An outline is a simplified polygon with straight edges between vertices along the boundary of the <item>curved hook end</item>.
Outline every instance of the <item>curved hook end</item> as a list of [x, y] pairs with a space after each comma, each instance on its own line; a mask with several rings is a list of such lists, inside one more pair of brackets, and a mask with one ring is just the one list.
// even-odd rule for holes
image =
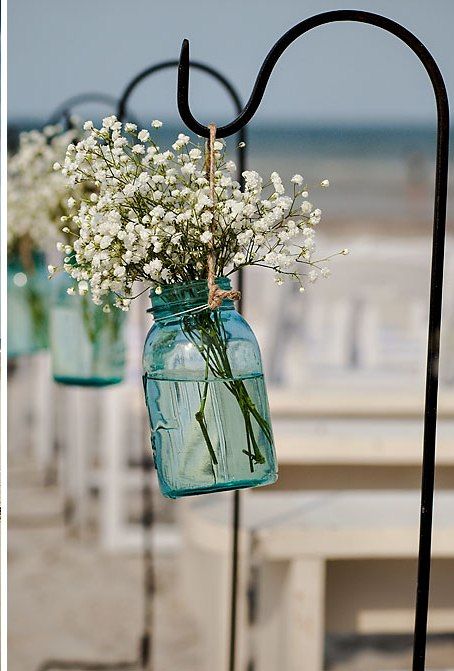
[[187, 127], [198, 135], [208, 137], [209, 133], [208, 129], [204, 126], [198, 123], [191, 113], [189, 103], [189, 75], [190, 69], [189, 46], [189, 39], [184, 39], [182, 44], [178, 69], [177, 98], [177, 104], [180, 115]]
[[185, 39], [183, 39], [182, 45], [180, 53], [180, 66], [183, 62], [184, 63], [188, 65], [189, 63], [189, 41], [186, 37]]
[[182, 43], [179, 62], [178, 67], [178, 104], [183, 97], [183, 96], [188, 97], [189, 79], [189, 39], [184, 39]]

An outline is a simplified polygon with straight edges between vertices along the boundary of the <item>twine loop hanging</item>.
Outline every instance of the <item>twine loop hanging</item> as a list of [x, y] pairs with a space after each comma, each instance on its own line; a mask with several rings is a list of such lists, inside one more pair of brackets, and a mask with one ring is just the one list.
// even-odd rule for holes
[[208, 176], [210, 189], [210, 197], [212, 205], [212, 209], [211, 230], [212, 236], [209, 242], [209, 252], [207, 261], [208, 271], [207, 279], [208, 287], [208, 306], [211, 310], [215, 310], [221, 306], [224, 300], [239, 300], [241, 296], [241, 292], [234, 290], [222, 290], [216, 283], [216, 260], [214, 242], [216, 230], [216, 212], [215, 203], [216, 199], [215, 184], [215, 152], [214, 147], [216, 136], [216, 127], [213, 123], [208, 126], [210, 134], [207, 142], [206, 161], [206, 171]]

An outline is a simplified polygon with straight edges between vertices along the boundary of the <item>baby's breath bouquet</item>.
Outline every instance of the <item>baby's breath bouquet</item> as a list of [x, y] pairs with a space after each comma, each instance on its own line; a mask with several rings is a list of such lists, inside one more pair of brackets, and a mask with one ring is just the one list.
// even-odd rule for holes
[[[251, 473], [264, 459], [255, 432], [256, 426], [272, 442], [269, 420], [260, 412], [242, 380], [236, 380], [229, 356], [228, 339], [218, 312], [224, 300], [236, 299], [237, 294], [219, 287], [222, 278], [227, 278], [240, 268], [259, 266], [271, 269], [277, 284], [294, 279], [303, 291], [306, 283], [329, 274], [325, 260], [315, 259], [315, 234], [322, 212], [309, 201], [309, 187], [301, 175], [294, 175], [287, 193], [279, 175], [274, 171], [267, 180], [254, 171], [244, 171], [242, 185], [235, 179], [236, 165], [227, 158], [225, 142], [211, 138], [210, 151], [180, 133], [170, 149], [161, 149], [158, 137], [161, 121], [153, 121], [149, 129], [140, 130], [132, 123], [123, 124], [114, 116], [109, 116], [98, 129], [89, 121], [85, 123], [86, 137], [68, 148], [64, 162], [53, 167], [65, 177], [72, 188], [88, 183], [96, 185], [96, 193], [74, 205], [68, 216], [68, 229], [76, 232], [69, 247], [74, 263], [65, 262], [64, 268], [84, 290], [88, 289], [96, 304], [105, 304], [112, 291], [116, 296], [116, 306], [126, 311], [132, 299], [141, 292], [139, 285], [144, 283], [156, 297], [172, 287], [206, 281], [209, 290], [204, 304], [185, 310], [179, 316], [186, 339], [200, 354], [205, 362], [205, 384], [201, 388], [199, 406], [195, 416], [214, 466], [218, 462], [206, 415], [209, 379], [221, 380], [238, 404], [246, 429], [245, 451]], [[322, 180], [320, 187], [329, 187], [328, 180]]]
[[[306, 280], [313, 282], [320, 276], [327, 276], [330, 271], [314, 258], [316, 228], [321, 219], [321, 211], [308, 200], [308, 186], [301, 175], [294, 175], [291, 181], [290, 194], [286, 193], [280, 176], [274, 171], [266, 181], [256, 171], [244, 171], [244, 188], [234, 178], [236, 165], [226, 159], [224, 142], [215, 140], [215, 203], [211, 201], [204, 148], [193, 143], [187, 135], [180, 134], [170, 149], [162, 150], [148, 129], [138, 131], [135, 124], [121, 122], [112, 116], [105, 119], [99, 130], [89, 121], [84, 124], [88, 135], [76, 144], [70, 144], [63, 164], [56, 163], [53, 168], [64, 175], [70, 185], [96, 184], [96, 191], [87, 200], [69, 202], [74, 206], [67, 218], [71, 229], [78, 232], [70, 245], [78, 264], [65, 266], [65, 270], [85, 288], [88, 282], [94, 302], [101, 304], [111, 290], [118, 295], [118, 307], [127, 308], [137, 282], [144, 282], [158, 293], [164, 285], [208, 278], [208, 249], [215, 251], [215, 271], [217, 276], [230, 275], [245, 266], [262, 266], [272, 270], [277, 284], [291, 278], [298, 282], [302, 291]], [[156, 131], [163, 124], [155, 119], [150, 126]], [[322, 180], [320, 187], [329, 187], [329, 180]]]
[[63, 132], [60, 126], [46, 126], [42, 131], [37, 130], [21, 133], [17, 152], [8, 157], [8, 225], [7, 229], [8, 251], [9, 255], [20, 254], [24, 259], [33, 251], [48, 252], [54, 248], [56, 240], [62, 240], [60, 217], [66, 213], [67, 189], [66, 181], [62, 175], [52, 170], [53, 163], [64, 158], [68, 144], [74, 139], [74, 131]]
[[66, 211], [67, 188], [64, 177], [52, 170], [52, 163], [64, 157], [68, 144], [74, 137], [73, 132], [64, 132], [58, 126], [46, 126], [43, 131], [35, 130], [20, 134], [18, 150], [8, 157], [8, 218], [7, 235], [8, 257], [8, 352], [10, 356], [32, 353], [47, 346], [48, 336], [48, 312], [49, 308], [47, 278], [46, 254], [54, 248], [56, 240], [63, 241], [60, 218]]

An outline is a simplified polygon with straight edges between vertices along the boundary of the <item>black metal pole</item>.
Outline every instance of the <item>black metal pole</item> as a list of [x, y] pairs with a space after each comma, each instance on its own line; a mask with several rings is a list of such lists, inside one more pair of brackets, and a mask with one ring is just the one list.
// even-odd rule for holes
[[[241, 498], [240, 493], [237, 489], [232, 496], [232, 542], [231, 565], [231, 581], [229, 635], [229, 671], [235, 671], [236, 634], [237, 630], [238, 576], [239, 552], [239, 532], [241, 516]], [[145, 539], [144, 546], [145, 584], [145, 623], [141, 646], [143, 665], [143, 669], [151, 657], [152, 651], [151, 628], [152, 609], [149, 600], [153, 592], [154, 583], [151, 544]], [[179, 64], [179, 60], [169, 60], [150, 66], [139, 73], [127, 86], [119, 99], [117, 117], [121, 120], [125, 120], [127, 116], [127, 105], [130, 97], [134, 90], [142, 81], [155, 74], [164, 70], [176, 68]], [[207, 74], [220, 83], [230, 96], [238, 114], [242, 111], [242, 102], [237, 91], [228, 79], [215, 69], [203, 63], [196, 61], [190, 64], [195, 69]], [[150, 472], [146, 471], [143, 491], [144, 519], [148, 521], [144, 528], [145, 537], [151, 533], [152, 521], [152, 495], [150, 483]], [[247, 146], [246, 141], [246, 128], [242, 127], [238, 133], [237, 160], [237, 178], [239, 182], [243, 181], [242, 174], [246, 167]], [[239, 270], [238, 279], [238, 288], [243, 293], [244, 289], [244, 279], [243, 270]], [[150, 456], [145, 453], [143, 461], [145, 465]], [[240, 313], [242, 308], [242, 299], [239, 303]]]
[[[314, 28], [335, 22], [351, 21], [374, 25], [396, 36], [408, 46], [418, 57], [430, 78], [435, 95], [437, 110], [437, 140], [431, 278], [425, 401], [419, 545], [413, 656], [413, 671], [424, 671], [426, 646], [430, 577], [437, 415], [439, 348], [442, 307], [442, 293], [448, 176], [449, 126], [449, 106], [446, 89], [441, 73], [431, 54], [418, 38], [400, 24], [378, 14], [357, 10], [337, 10], [316, 15], [295, 25], [278, 40], [267, 55], [259, 72], [250, 97], [240, 114], [230, 123], [217, 129], [217, 137], [226, 137], [239, 131], [252, 119], [260, 104], [273, 69], [282, 54], [297, 38]], [[189, 102], [189, 41], [183, 40], [180, 59], [177, 99], [180, 116], [189, 129], [202, 136], [208, 137], [208, 128], [197, 121], [191, 113]]]

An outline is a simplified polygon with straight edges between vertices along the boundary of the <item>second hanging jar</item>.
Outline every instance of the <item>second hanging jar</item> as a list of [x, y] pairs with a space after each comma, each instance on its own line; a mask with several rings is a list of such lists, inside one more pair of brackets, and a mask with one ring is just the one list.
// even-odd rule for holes
[[51, 281], [54, 282], [50, 315], [50, 339], [53, 376], [56, 382], [71, 385], [99, 387], [118, 383], [123, 380], [125, 368], [125, 336], [124, 331], [125, 313], [113, 306], [113, 299], [107, 312], [101, 307], [94, 304], [90, 295], [68, 295], [68, 288], [74, 286], [74, 281], [63, 272]]

